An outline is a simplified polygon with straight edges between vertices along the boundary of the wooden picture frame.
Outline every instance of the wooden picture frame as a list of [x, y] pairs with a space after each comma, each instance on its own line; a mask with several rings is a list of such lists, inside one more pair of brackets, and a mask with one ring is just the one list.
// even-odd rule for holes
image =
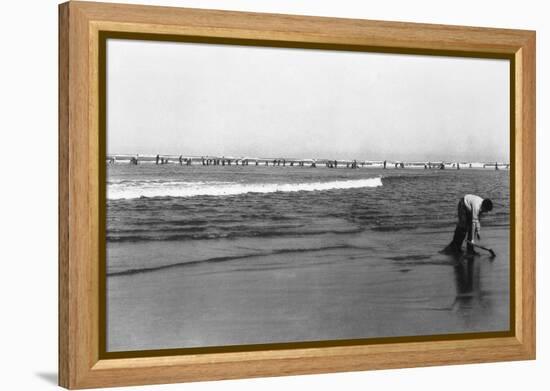
[[[302, 374], [533, 359], [535, 354], [535, 32], [531, 31], [267, 14], [69, 1], [59, 6], [59, 385], [71, 389]], [[511, 189], [514, 195], [511, 207], [512, 301], [513, 329], [508, 333], [456, 338], [381, 339], [364, 343], [303, 344], [266, 347], [261, 345], [237, 349], [162, 353], [130, 357], [106, 356], [102, 344], [105, 334], [100, 330], [104, 317], [100, 291], [105, 290], [101, 260], [104, 230], [105, 209], [99, 195], [104, 189], [105, 140], [102, 136], [101, 116], [105, 114], [105, 101], [101, 99], [103, 71], [99, 65], [104, 52], [104, 32], [117, 35], [134, 34], [161, 40], [181, 40], [183, 36], [196, 42], [211, 42], [286, 47], [310, 47], [330, 49], [510, 59], [513, 68], [510, 79], [512, 110], [510, 119], [512, 154]]]

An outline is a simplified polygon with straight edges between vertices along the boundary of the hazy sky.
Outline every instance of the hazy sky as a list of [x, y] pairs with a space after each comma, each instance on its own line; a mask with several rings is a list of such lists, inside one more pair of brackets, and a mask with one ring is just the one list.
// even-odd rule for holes
[[389, 160], [442, 160], [509, 161], [509, 61], [496, 60], [309, 50], [121, 40], [108, 40], [107, 58], [107, 153], [208, 155]]

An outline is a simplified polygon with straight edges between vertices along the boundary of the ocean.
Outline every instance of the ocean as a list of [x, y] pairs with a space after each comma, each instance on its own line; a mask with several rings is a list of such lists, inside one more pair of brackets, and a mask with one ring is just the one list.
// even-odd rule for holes
[[[107, 167], [107, 212], [108, 350], [129, 350], [378, 337], [507, 330], [509, 323], [509, 270], [508, 253], [509, 207], [509, 171], [484, 169], [439, 170], [379, 168], [338, 169], [282, 166], [194, 166], [116, 163]], [[493, 199], [494, 209], [481, 220], [483, 243], [498, 250], [496, 261], [479, 260], [467, 270], [457, 270], [457, 261], [437, 253], [450, 242], [457, 216], [457, 203], [467, 193]], [[458, 308], [436, 304], [446, 296], [455, 301], [466, 293], [470, 304]]]

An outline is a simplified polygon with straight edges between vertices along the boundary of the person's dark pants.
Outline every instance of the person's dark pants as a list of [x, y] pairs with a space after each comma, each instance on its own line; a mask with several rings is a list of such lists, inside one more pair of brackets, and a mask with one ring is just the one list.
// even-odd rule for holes
[[[463, 197], [459, 202], [457, 207], [458, 211], [458, 222], [456, 226], [453, 238], [450, 244], [446, 247], [444, 251], [448, 253], [458, 253], [462, 252], [462, 244], [465, 238], [466, 240], [471, 241], [473, 236], [472, 227], [472, 215], [470, 211], [466, 208]], [[474, 252], [474, 249], [472, 245], [468, 243], [467, 246], [467, 251], [470, 253]]]

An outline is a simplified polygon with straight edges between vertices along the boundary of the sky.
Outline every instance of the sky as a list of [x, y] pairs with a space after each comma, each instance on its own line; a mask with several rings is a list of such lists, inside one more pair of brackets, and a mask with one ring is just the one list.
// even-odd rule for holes
[[502, 60], [281, 48], [275, 48], [109, 39], [107, 45], [107, 154], [167, 154], [195, 156], [210, 155], [229, 156], [424, 161], [509, 161], [509, 60]]

